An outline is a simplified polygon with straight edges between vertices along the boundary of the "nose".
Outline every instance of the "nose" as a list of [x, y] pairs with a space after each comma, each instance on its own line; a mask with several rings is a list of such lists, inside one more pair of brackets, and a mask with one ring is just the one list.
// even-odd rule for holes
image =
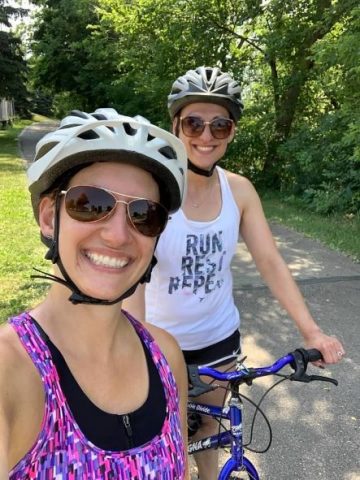
[[208, 141], [213, 139], [214, 138], [212, 134], [210, 129], [210, 125], [209, 124], [205, 124], [205, 127], [203, 131], [200, 136], [200, 137], [202, 140], [206, 140]]
[[114, 211], [110, 217], [104, 221], [101, 230], [104, 241], [106, 241], [108, 245], [114, 246], [131, 241], [131, 234], [133, 229], [129, 222], [127, 218], [127, 205], [121, 202], [117, 202]]

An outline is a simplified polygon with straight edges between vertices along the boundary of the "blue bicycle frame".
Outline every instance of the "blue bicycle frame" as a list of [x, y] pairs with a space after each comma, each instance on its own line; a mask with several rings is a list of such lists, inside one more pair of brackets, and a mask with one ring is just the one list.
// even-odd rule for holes
[[243, 411], [241, 399], [233, 395], [226, 407], [222, 408], [209, 405], [195, 403], [188, 401], [188, 412], [195, 412], [210, 416], [214, 418], [228, 420], [230, 421], [230, 429], [194, 442], [189, 441], [188, 448], [188, 453], [190, 454], [206, 450], [212, 448], [231, 446], [231, 455], [222, 468], [219, 475], [219, 480], [227, 480], [232, 472], [244, 470], [249, 473], [251, 479], [259, 480], [258, 474], [253, 464], [243, 455], [243, 439], [242, 416]]
[[317, 350], [298, 349], [282, 357], [269, 366], [257, 368], [247, 368], [240, 362], [235, 371], [227, 372], [222, 372], [206, 367], [188, 366], [190, 383], [192, 387], [189, 391], [189, 396], [197, 396], [218, 387], [203, 383], [199, 376], [206, 376], [217, 380], [229, 382], [231, 396], [229, 401], [225, 407], [221, 407], [188, 401], [188, 413], [195, 413], [212, 417], [219, 420], [229, 420], [230, 428], [215, 435], [207, 437], [195, 442], [189, 441], [187, 453], [191, 454], [220, 447], [230, 446], [231, 454], [219, 473], [218, 480], [229, 480], [233, 472], [246, 472], [251, 480], [259, 480], [259, 475], [254, 465], [244, 456], [243, 435], [243, 404], [239, 392], [239, 386], [245, 382], [250, 385], [254, 379], [275, 374], [287, 365], [291, 365], [294, 371], [287, 379], [308, 383], [315, 380], [327, 381], [337, 385], [337, 380], [315, 375], [306, 375], [307, 363], [316, 361], [322, 358], [321, 353]]

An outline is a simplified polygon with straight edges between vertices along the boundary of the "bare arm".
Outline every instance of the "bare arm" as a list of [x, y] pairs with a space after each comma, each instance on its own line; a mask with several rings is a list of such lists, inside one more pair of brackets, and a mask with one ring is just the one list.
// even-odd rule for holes
[[122, 308], [131, 314], [136, 319], [143, 323], [146, 321], [145, 310], [145, 284], [139, 284], [133, 294], [122, 302]]
[[235, 183], [240, 183], [239, 188], [240, 194], [234, 193], [237, 203], [242, 214], [242, 219], [240, 232], [254, 260], [259, 272], [269, 287], [272, 293], [293, 320], [304, 339], [306, 346], [319, 349], [323, 355], [325, 363], [336, 363], [341, 359], [337, 352], [345, 352], [339, 340], [322, 332], [320, 328], [313, 318], [298, 287], [277, 248], [270, 229], [265, 217], [259, 197], [251, 183], [238, 175], [236, 180], [232, 184], [232, 190]]
[[9, 478], [8, 475], [9, 470], [8, 467], [8, 444], [9, 436], [8, 423], [5, 414], [3, 406], [1, 404], [1, 398], [0, 400], [0, 480], [6, 480]]
[[[8, 466], [8, 454], [9, 432], [9, 428], [7, 416], [5, 412], [4, 399], [2, 394], [0, 397], [0, 480], [7, 480], [9, 471]], [[5, 391], [2, 389], [3, 383], [0, 378], [0, 384], [1, 392]]]
[[0, 337], [0, 480], [7, 480], [8, 478], [9, 467], [8, 466], [9, 462], [10, 422], [10, 414], [11, 394], [9, 390], [9, 375], [6, 367], [7, 363], [7, 352], [8, 350], [7, 345], [2, 342]]

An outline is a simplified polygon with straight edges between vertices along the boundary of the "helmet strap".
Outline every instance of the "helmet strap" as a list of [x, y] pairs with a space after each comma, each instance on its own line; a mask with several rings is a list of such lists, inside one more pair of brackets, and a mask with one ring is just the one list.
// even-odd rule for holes
[[192, 171], [194, 173], [203, 176], [207, 177], [211, 177], [212, 176], [217, 165], [217, 162], [214, 163], [210, 170], [201, 169], [191, 162], [189, 158], [188, 161], [188, 169]]
[[[188, 159], [188, 169], [192, 171], [194, 173], [203, 176], [207, 177], [211, 177], [217, 165], [217, 161], [210, 170], [201, 169], [191, 162], [189, 158]], [[174, 118], [176, 119], [175, 130], [175, 134], [179, 139], [180, 129], [180, 122], [179, 115], [178, 115]]]

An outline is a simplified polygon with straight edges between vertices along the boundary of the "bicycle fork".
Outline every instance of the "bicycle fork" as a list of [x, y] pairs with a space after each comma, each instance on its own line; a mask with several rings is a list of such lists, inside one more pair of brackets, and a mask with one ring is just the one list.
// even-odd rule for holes
[[258, 474], [253, 464], [244, 456], [243, 443], [243, 423], [242, 421], [243, 407], [241, 399], [239, 395], [233, 392], [230, 399], [229, 404], [230, 434], [231, 432], [231, 457], [226, 462], [222, 468], [219, 475], [219, 480], [236, 479], [239, 474], [239, 478], [245, 478], [240, 476], [240, 472], [247, 472], [249, 480], [259, 480]]

